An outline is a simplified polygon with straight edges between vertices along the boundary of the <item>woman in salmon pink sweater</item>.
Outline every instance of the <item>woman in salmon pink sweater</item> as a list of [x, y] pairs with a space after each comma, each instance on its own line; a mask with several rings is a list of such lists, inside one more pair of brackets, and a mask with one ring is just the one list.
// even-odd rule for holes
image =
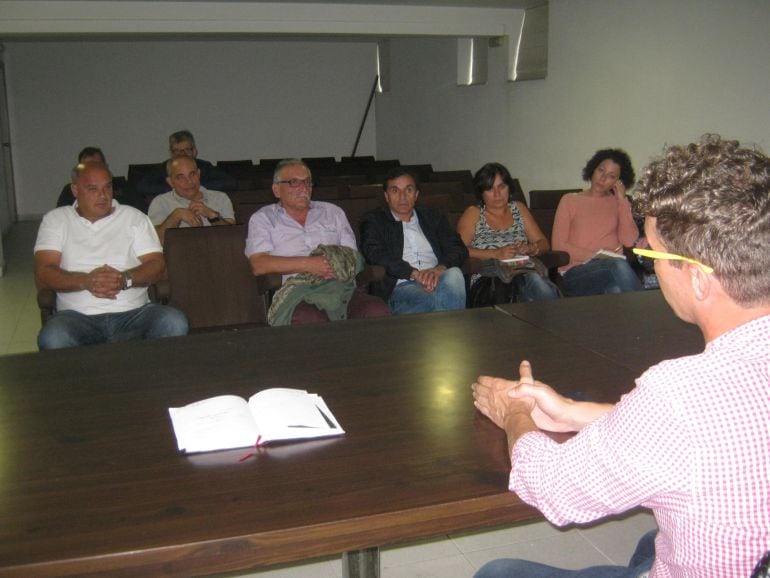
[[[596, 152], [583, 169], [583, 179], [591, 183], [588, 188], [578, 193], [568, 193], [562, 197], [556, 212], [552, 236], [552, 246], [554, 250], [567, 252], [570, 256], [570, 262], [559, 270], [563, 277], [565, 293], [570, 296], [602, 294], [641, 290], [642, 286], [638, 277], [623, 256], [623, 248], [632, 246], [639, 236], [639, 231], [632, 216], [631, 205], [625, 191], [636, 181], [630, 157], [622, 149], [604, 149]], [[599, 250], [618, 256], [596, 256]]]

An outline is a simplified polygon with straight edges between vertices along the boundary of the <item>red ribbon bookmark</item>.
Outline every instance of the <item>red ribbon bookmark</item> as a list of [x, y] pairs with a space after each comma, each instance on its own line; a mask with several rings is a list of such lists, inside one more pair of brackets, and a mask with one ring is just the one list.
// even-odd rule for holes
[[[251, 451], [241, 456], [238, 460], [238, 462], [242, 462], [254, 455], [255, 455], [256, 451]], [[258, 450], [261, 440], [262, 442], [262, 437], [260, 434], [257, 439], [254, 447]]]

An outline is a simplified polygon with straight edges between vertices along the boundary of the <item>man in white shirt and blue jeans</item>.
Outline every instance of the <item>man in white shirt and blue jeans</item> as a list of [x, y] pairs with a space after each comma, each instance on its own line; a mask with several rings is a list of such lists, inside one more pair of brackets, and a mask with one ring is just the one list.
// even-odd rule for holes
[[35, 280], [39, 289], [49, 289], [57, 292], [57, 313], [48, 320], [38, 335], [38, 345], [41, 350], [146, 338], [154, 338], [187, 334], [188, 324], [184, 314], [174, 308], [149, 302], [147, 287], [160, 279], [165, 271], [165, 263], [157, 234], [147, 216], [132, 207], [121, 205], [112, 199], [112, 176], [106, 165], [97, 162], [77, 165], [73, 170], [72, 191], [76, 201], [74, 205], [56, 208], [45, 215], [38, 232], [35, 248]]

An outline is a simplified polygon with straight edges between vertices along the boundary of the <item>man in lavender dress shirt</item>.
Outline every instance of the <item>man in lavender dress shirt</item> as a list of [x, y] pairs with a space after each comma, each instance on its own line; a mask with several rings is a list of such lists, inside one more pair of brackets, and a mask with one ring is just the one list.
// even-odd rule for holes
[[[320, 245], [341, 245], [357, 250], [355, 237], [344, 212], [334, 204], [311, 200], [313, 183], [310, 170], [304, 162], [298, 159], [287, 159], [280, 162], [275, 169], [272, 190], [278, 202], [258, 210], [250, 219], [245, 252], [254, 275], [281, 273], [285, 279], [296, 273], [310, 273], [328, 280], [334, 279], [335, 275], [330, 263], [323, 255], [310, 256], [311, 251]], [[356, 289], [348, 305], [348, 318], [376, 317], [389, 315], [389, 309], [383, 300]], [[292, 324], [312, 323], [330, 320], [325, 312], [303, 301], [296, 308], [292, 317]]]

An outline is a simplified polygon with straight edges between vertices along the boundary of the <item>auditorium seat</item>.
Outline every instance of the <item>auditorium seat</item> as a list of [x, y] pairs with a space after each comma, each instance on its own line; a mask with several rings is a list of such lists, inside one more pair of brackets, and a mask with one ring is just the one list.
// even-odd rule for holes
[[158, 167], [159, 163], [147, 163], [143, 164], [128, 164], [127, 178], [128, 184], [132, 190], [137, 190], [137, 184], [141, 181], [143, 177]]
[[381, 196], [371, 197], [345, 198], [328, 201], [338, 206], [345, 212], [347, 219], [356, 237], [357, 244], [360, 246], [360, 220], [362, 215], [370, 210], [384, 205], [384, 198]]
[[187, 315], [191, 332], [244, 328], [254, 326], [266, 325], [266, 314], [269, 291], [280, 286], [280, 275], [262, 276], [258, 278], [253, 275], [244, 252], [247, 226], [237, 225], [170, 229], [166, 232], [164, 245], [169, 291], [168, 303], [178, 308]]
[[400, 161], [396, 159], [391, 159], [387, 160], [378, 160], [371, 164], [365, 167], [365, 171], [370, 183], [377, 184], [382, 184], [385, 176], [389, 171], [395, 167], [400, 166]]
[[402, 164], [402, 168], [408, 170], [416, 176], [420, 182], [424, 182], [430, 180], [430, 176], [433, 172], [432, 164], [410, 164], [406, 165]]
[[256, 199], [246, 199], [239, 199], [233, 203], [235, 218], [237, 224], [242, 224], [247, 225], [252, 215], [264, 206], [274, 203], [275, 199], [268, 200], [264, 198]]
[[244, 159], [242, 160], [226, 160], [218, 161], [216, 165], [218, 169], [227, 170], [231, 168], [248, 167], [254, 166], [252, 159]]
[[[233, 161], [218, 161], [217, 168], [232, 176], [237, 181], [236, 190], [244, 190], [253, 189], [258, 187], [265, 174], [258, 166], [253, 165], [252, 160], [237, 160]], [[266, 176], [272, 177], [272, 173]]]
[[349, 194], [347, 185], [343, 183], [326, 183], [313, 186], [311, 199], [318, 201], [333, 201], [340, 198], [346, 198]]
[[548, 240], [551, 241], [554, 218], [559, 202], [564, 194], [571, 192], [577, 192], [581, 189], [557, 189], [553, 190], [533, 190], [529, 192], [529, 207], [530, 211], [541, 230]]
[[342, 156], [340, 159], [340, 163], [352, 162], [362, 164], [369, 164], [375, 162], [375, 157], [371, 155], [364, 155], [360, 156]]
[[332, 169], [336, 166], [336, 161], [335, 157], [331, 156], [323, 156], [321, 157], [303, 157], [302, 159], [311, 170], [313, 172], [317, 169]]
[[350, 199], [351, 198], [365, 198], [378, 197], [383, 198], [383, 189], [381, 184], [369, 184], [365, 185], [350, 185], [348, 189]]
[[363, 185], [369, 182], [366, 175], [362, 172], [359, 174], [353, 174], [317, 175], [313, 172], [313, 179], [316, 184], [320, 186], [331, 185], [346, 185], [345, 189], [347, 189], [347, 185]]
[[268, 173], [272, 176], [272, 174], [275, 168], [280, 161], [284, 159], [280, 158], [265, 158], [260, 160], [258, 167], [259, 167], [261, 171]]
[[466, 169], [467, 170], [457, 170], [435, 171], [430, 174], [428, 181], [435, 182], [449, 182], [456, 181], [462, 183], [464, 188], [464, 193], [473, 194], [473, 175], [471, 171]]

